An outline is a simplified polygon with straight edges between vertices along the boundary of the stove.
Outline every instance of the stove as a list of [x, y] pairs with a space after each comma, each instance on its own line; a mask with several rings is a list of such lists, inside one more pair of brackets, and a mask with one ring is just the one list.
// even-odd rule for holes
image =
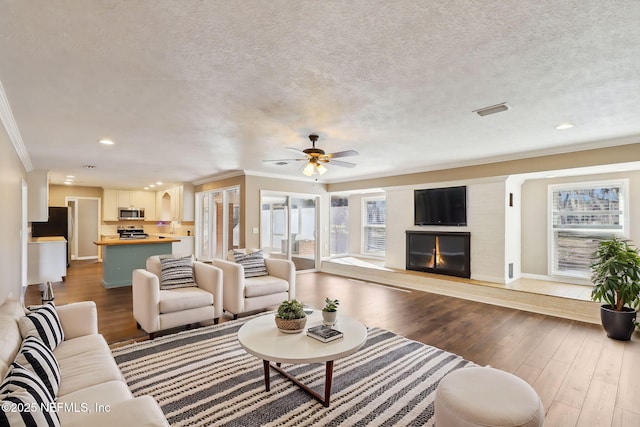
[[144, 232], [144, 229], [140, 227], [133, 227], [132, 226], [128, 227], [118, 228], [119, 238], [122, 240], [133, 240], [144, 239], [148, 238], [148, 234]]

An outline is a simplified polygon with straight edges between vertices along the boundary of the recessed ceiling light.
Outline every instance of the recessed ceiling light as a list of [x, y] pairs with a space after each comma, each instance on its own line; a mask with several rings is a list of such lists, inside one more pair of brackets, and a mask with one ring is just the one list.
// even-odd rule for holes
[[73, 183], [70, 181], [64, 181], [64, 184], [66, 185], [70, 185]]
[[155, 186], [155, 184], [150, 184], [149, 187], [154, 188]]
[[156, 185], [161, 185], [164, 183], [160, 182], [156, 182]]
[[67, 175], [66, 178], [70, 178], [71, 179], [75, 178], [75, 176], [71, 175]]
[[112, 145], [115, 143], [112, 140], [108, 139], [99, 139], [98, 142], [105, 145]]
[[142, 189], [147, 190], [149, 189], [149, 187], [145, 187]]
[[478, 115], [482, 117], [493, 114], [509, 110], [510, 108], [509, 104], [505, 102], [499, 104], [475, 110], [473, 112], [478, 114]]
[[573, 127], [574, 127], [574, 125], [570, 123], [561, 123], [555, 127], [555, 129], [560, 130], [564, 130], [569, 129]]

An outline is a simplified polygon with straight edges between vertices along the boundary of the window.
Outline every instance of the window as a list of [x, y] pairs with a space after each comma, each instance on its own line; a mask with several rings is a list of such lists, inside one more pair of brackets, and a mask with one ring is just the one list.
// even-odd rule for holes
[[550, 226], [550, 234], [551, 274], [584, 278], [589, 278], [592, 258], [599, 242], [614, 235], [623, 236], [627, 235], [628, 226], [627, 195], [628, 180], [562, 184], [549, 186]]
[[332, 256], [345, 255], [349, 253], [349, 230], [348, 226], [349, 216], [349, 208], [348, 204], [349, 200], [347, 196], [333, 195], [331, 197], [330, 220], [330, 228], [331, 232], [330, 239], [331, 248], [330, 255]]
[[211, 260], [215, 258], [225, 258], [228, 250], [234, 248], [238, 248], [240, 243], [240, 191], [238, 187], [226, 189], [209, 191], [196, 194], [196, 219], [195, 226], [196, 245], [195, 250], [197, 260]]
[[386, 243], [386, 201], [384, 197], [377, 197], [373, 198], [362, 198], [362, 233], [363, 237], [362, 242], [362, 253], [367, 255], [384, 256]]

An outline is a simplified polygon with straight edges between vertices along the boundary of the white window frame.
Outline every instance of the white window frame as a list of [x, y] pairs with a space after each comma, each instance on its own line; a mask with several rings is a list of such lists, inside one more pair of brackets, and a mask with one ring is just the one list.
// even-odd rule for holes
[[[580, 279], [590, 279], [590, 271], [562, 271], [558, 270], [555, 254], [556, 254], [556, 247], [555, 232], [570, 232], [589, 236], [593, 236], [596, 240], [600, 238], [605, 239], [613, 235], [622, 238], [629, 236], [629, 226], [630, 222], [629, 201], [630, 196], [628, 179], [618, 179], [614, 180], [608, 180], [554, 184], [548, 186], [548, 240], [548, 271], [550, 276], [568, 277]], [[619, 212], [622, 218], [618, 227], [607, 227], [571, 225], [566, 227], [558, 226], [554, 226], [554, 216], [557, 212], [555, 208], [553, 197], [554, 193], [561, 189], [566, 191], [591, 189], [606, 187], [620, 187], [619, 202], [619, 209], [615, 212]]]
[[[373, 202], [384, 201], [386, 210], [386, 196], [376, 196], [372, 197], [363, 197], [361, 200], [361, 254], [376, 257], [386, 257], [386, 217], [385, 220], [385, 224], [369, 224], [367, 214], [367, 202]], [[381, 251], [371, 252], [366, 250], [366, 244], [365, 246], [367, 231], [368, 228], [374, 228], [383, 229], [385, 233], [385, 250]]]

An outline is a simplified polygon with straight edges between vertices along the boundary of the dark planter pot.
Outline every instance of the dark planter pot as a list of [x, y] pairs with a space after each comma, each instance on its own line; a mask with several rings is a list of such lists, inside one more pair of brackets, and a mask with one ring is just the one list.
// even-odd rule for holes
[[630, 308], [624, 306], [622, 311], [616, 311], [609, 305], [601, 305], [601, 320], [603, 327], [609, 338], [624, 341], [628, 341], [630, 340], [635, 328], [634, 322], [636, 318], [637, 312]]

